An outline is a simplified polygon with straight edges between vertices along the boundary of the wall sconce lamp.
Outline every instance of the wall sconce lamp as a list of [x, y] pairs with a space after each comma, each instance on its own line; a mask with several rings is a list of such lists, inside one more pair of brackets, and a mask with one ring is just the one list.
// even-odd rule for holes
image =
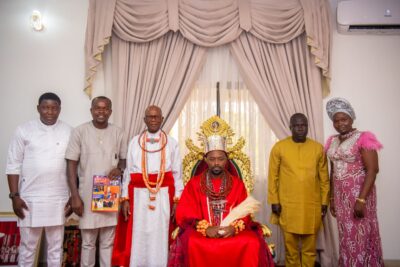
[[42, 19], [42, 15], [39, 11], [35, 10], [32, 13], [30, 20], [31, 24], [31, 27], [36, 31], [41, 31], [45, 28], [44, 27]]

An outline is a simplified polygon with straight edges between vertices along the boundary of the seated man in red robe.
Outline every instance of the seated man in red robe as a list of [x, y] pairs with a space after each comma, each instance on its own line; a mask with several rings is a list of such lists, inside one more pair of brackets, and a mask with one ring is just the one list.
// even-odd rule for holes
[[248, 203], [247, 192], [241, 178], [231, 175], [227, 170], [228, 159], [225, 147], [225, 139], [221, 136], [214, 135], [207, 139], [205, 149], [205, 158], [208, 168], [199, 175], [191, 178], [183, 192], [176, 211], [176, 221], [180, 228], [180, 233], [171, 247], [168, 266], [172, 267], [183, 266], [244, 266], [248, 267], [259, 266], [274, 266], [271, 254], [262, 236], [262, 232], [258, 224], [252, 221], [243, 204]]

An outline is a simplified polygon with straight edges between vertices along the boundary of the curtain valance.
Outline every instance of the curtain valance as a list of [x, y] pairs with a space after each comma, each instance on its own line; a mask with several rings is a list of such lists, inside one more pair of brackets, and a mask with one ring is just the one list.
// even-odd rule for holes
[[146, 1], [116, 0], [113, 24], [113, 31], [121, 39], [132, 42], [148, 42], [158, 38], [170, 31], [180, 31], [183, 37], [197, 45], [209, 47], [214, 47], [228, 43], [236, 39], [242, 31], [250, 32], [262, 40], [271, 43], [285, 43], [295, 38], [304, 31], [304, 17], [301, 3], [297, 0], [286, 0], [281, 2], [275, 1], [248, 1], [226, 0], [164, 0]]
[[170, 31], [179, 31], [183, 37], [196, 45], [207, 47], [213, 47], [229, 43], [238, 38], [243, 31], [248, 32], [264, 42], [279, 44], [287, 43], [300, 35], [305, 31], [307, 36], [307, 43], [311, 48], [311, 52], [315, 57], [315, 64], [322, 69], [323, 75], [329, 79], [329, 56], [330, 34], [329, 2], [325, 0], [287, 0], [283, 1], [269, 0], [153, 0], [149, 1], [137, 0], [90, 0], [86, 40], [86, 74], [87, 84], [86, 91], [90, 96], [93, 77], [96, 71], [96, 67], [101, 61], [101, 55], [104, 50], [104, 46], [108, 44], [112, 34], [125, 41], [139, 43], [149, 42], [161, 37]]

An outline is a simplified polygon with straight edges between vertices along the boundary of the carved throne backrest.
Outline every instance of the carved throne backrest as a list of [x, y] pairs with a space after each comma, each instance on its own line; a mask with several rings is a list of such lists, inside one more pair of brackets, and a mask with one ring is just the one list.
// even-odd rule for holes
[[[227, 150], [229, 159], [227, 169], [231, 174], [240, 177], [244, 182], [246, 189], [249, 194], [254, 190], [254, 179], [252, 175], [250, 159], [242, 150], [245, 145], [245, 141], [243, 137], [240, 137], [236, 143], [232, 146], [232, 140], [235, 134], [227, 122], [217, 116], [213, 116], [205, 121], [200, 127], [200, 132], [197, 133], [200, 143], [200, 147], [195, 145], [192, 139], [186, 139], [186, 145], [190, 152], [183, 158], [183, 174], [184, 186], [193, 177], [203, 172], [208, 167], [204, 160], [204, 142], [210, 135], [220, 135], [226, 138], [227, 144]], [[270, 237], [272, 234], [271, 230], [265, 225], [261, 223], [261, 228], [265, 237]], [[274, 246], [272, 243], [269, 247], [272, 254], [274, 255]]]

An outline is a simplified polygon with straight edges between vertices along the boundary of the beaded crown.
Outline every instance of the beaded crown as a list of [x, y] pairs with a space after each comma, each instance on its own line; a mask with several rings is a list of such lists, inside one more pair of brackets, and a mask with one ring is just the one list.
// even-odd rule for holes
[[234, 134], [232, 130], [228, 124], [218, 116], [213, 116], [204, 122], [200, 127], [201, 131], [197, 133], [199, 141], [201, 142], [201, 145], [205, 154], [211, 151], [216, 150], [220, 150], [227, 151], [227, 145], [232, 143], [232, 137]]
[[206, 154], [211, 151], [218, 150], [226, 151], [226, 138], [222, 136], [218, 135], [212, 135], [210, 136], [204, 140], [204, 153]]
[[201, 124], [200, 128], [200, 132], [196, 133], [200, 142], [200, 147], [194, 144], [192, 139], [186, 139], [186, 145], [189, 151], [189, 152], [185, 157], [183, 161], [184, 183], [186, 184], [193, 174], [193, 170], [198, 166], [198, 162], [203, 160], [205, 154], [214, 150], [222, 150], [227, 152], [229, 159], [234, 162], [239, 171], [248, 191], [252, 191], [253, 187], [253, 179], [250, 166], [250, 161], [247, 155], [242, 152], [245, 142], [244, 138], [240, 137], [234, 145], [232, 139], [235, 135], [229, 124], [218, 116], [212, 116]]

